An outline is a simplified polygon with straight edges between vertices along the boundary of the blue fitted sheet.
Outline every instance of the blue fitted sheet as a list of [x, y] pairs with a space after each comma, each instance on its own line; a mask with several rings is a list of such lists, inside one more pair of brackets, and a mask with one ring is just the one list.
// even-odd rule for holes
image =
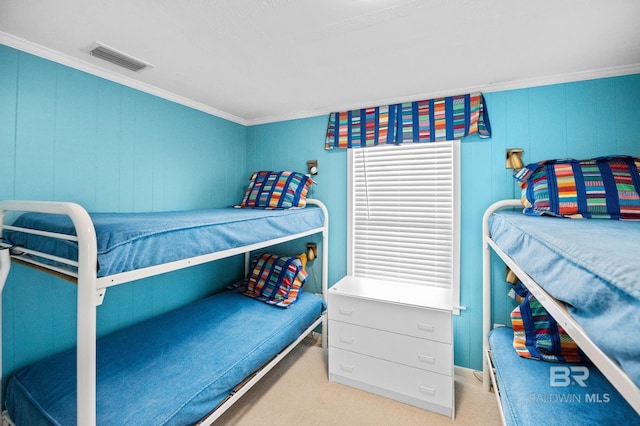
[[490, 230], [492, 238], [518, 265], [550, 294], [557, 299], [567, 303], [570, 313], [590, 337], [608, 356], [616, 361], [636, 385], [640, 387], [640, 333], [636, 332], [640, 320], [640, 222], [590, 219], [586, 220], [525, 216], [521, 212], [509, 211], [499, 211], [490, 217]]
[[578, 381], [572, 380], [568, 386], [563, 371], [555, 373], [552, 380], [551, 369], [568, 367], [577, 365], [557, 364], [522, 358], [517, 355], [512, 346], [513, 332], [511, 328], [501, 327], [490, 331], [489, 340], [496, 371], [506, 425], [538, 425], [545, 424], [593, 426], [639, 424], [640, 417], [599, 371], [591, 365], [587, 366], [589, 370], [588, 376], [581, 371], [573, 373], [580, 378], [584, 377], [583, 381], [586, 386], [582, 387]]
[[[270, 360], [293, 341], [322, 314], [325, 305], [321, 298], [309, 293], [302, 293], [297, 301], [286, 309], [274, 307], [232, 291], [226, 291], [177, 310], [114, 333], [98, 340], [97, 347], [97, 425], [185, 425], [192, 424], [206, 415], [229, 394], [236, 384]], [[6, 403], [11, 418], [19, 425], [76, 425], [76, 353], [73, 349], [30, 365], [16, 372], [8, 385]]]
[[[89, 213], [95, 228], [98, 247], [98, 278], [146, 267], [257, 243], [322, 227], [324, 222], [324, 214], [320, 208], [311, 206], [300, 209], [279, 210], [241, 209], [230, 208], [192, 211], [142, 213]], [[7, 243], [77, 261], [77, 242], [49, 238], [12, 231], [5, 231], [4, 237]], [[14, 222], [15, 226], [75, 235], [73, 224], [66, 215], [35, 213], [25, 213]]]

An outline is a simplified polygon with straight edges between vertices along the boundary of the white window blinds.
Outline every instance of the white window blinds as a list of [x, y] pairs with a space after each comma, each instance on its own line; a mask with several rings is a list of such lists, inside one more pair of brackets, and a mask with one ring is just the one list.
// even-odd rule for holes
[[400, 146], [382, 146], [349, 150], [350, 198], [349, 274], [356, 276], [366, 277], [451, 289], [454, 306], [458, 305], [459, 271], [459, 141], [449, 142], [405, 144]]

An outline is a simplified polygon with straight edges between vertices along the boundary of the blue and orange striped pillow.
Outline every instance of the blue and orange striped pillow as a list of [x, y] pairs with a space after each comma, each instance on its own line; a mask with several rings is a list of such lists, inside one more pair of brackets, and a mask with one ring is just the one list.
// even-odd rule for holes
[[313, 180], [302, 173], [287, 171], [258, 171], [252, 175], [251, 180], [241, 204], [236, 207], [247, 208], [282, 209], [306, 207], [306, 197]]
[[628, 156], [609, 156], [579, 161], [572, 159], [544, 161], [528, 165], [514, 175], [522, 190], [522, 201], [525, 208], [525, 214], [536, 215], [548, 215], [573, 218], [628, 219], [640, 219], [640, 158]]
[[514, 335], [513, 346], [520, 357], [558, 363], [580, 363], [588, 361], [588, 359], [573, 340], [540, 303], [521, 283], [517, 283], [512, 290], [517, 296], [513, 298], [520, 303], [510, 314]]
[[253, 258], [249, 274], [244, 281], [234, 286], [237, 291], [241, 291], [245, 295], [260, 300], [266, 303], [286, 308], [296, 301], [301, 290], [308, 277], [305, 267], [306, 261], [306, 253], [296, 257], [281, 256], [262, 252]]

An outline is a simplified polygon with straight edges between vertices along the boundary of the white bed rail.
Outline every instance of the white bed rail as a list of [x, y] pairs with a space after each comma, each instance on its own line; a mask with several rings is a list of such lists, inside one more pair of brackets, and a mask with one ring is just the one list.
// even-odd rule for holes
[[[517, 276], [527, 288], [571, 337], [592, 362], [620, 393], [635, 410], [640, 414], [640, 390], [614, 360], [610, 358], [593, 342], [582, 328], [574, 319], [569, 312], [565, 304], [552, 297], [491, 239], [489, 228], [489, 218], [497, 210], [510, 207], [522, 207], [520, 200], [504, 200], [492, 204], [486, 211], [483, 217], [483, 354], [486, 354], [489, 347], [488, 334], [491, 329], [491, 266], [490, 251], [493, 250]], [[483, 384], [485, 391], [490, 389], [490, 366], [486, 360], [483, 363]]]
[[[3, 229], [9, 228], [4, 224], [5, 216], [7, 211], [50, 213], [67, 215], [72, 221], [76, 230], [76, 236], [78, 244], [77, 279], [77, 395], [77, 424], [92, 426], [96, 424], [96, 306], [97, 299], [96, 292], [97, 245], [94, 227], [87, 211], [78, 204], [66, 202], [36, 201], [0, 201], [0, 223]], [[57, 238], [76, 239], [67, 236]], [[2, 290], [5, 285], [2, 281]]]

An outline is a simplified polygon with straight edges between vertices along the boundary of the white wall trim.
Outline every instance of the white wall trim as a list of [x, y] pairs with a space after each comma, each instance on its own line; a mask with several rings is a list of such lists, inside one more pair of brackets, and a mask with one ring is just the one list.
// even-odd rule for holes
[[481, 374], [481, 369], [480, 371], [456, 365], [454, 365], [454, 374], [460, 376], [468, 377], [469, 378], [474, 377], [478, 380], [479, 384], [481, 382], [480, 378], [474, 376], [474, 372], [480, 372]]
[[126, 86], [203, 112], [224, 119], [246, 126], [248, 125], [247, 120], [173, 93], [143, 82], [109, 70], [60, 52], [15, 36], [4, 32], [0, 31], [0, 43], [5, 45], [52, 61]]
[[636, 74], [640, 73], [640, 64], [606, 68], [527, 79], [493, 83], [486, 85], [463, 87], [452, 90], [425, 93], [409, 96], [376, 100], [365, 104], [351, 104], [336, 106], [329, 109], [320, 109], [296, 112], [291, 114], [263, 117], [255, 119], [247, 119], [230, 114], [212, 107], [117, 73], [10, 34], [0, 31], [0, 43], [8, 46], [88, 73], [168, 100], [245, 126], [249, 126], [327, 115], [332, 112], [352, 110], [377, 105], [385, 105], [468, 93], [479, 92], [487, 93], [580, 81]]
[[566, 83], [636, 74], [640, 74], [640, 63], [624, 66], [605, 68], [586, 71], [554, 75], [528, 79], [492, 83], [487, 85], [483, 85], [464, 87], [452, 90], [431, 92], [410, 96], [382, 99], [362, 104], [349, 104], [335, 107], [331, 109], [322, 109], [297, 113], [286, 116], [274, 116], [251, 120], [247, 120], [248, 125], [266, 124], [271, 122], [298, 119], [330, 114], [331, 112], [352, 110], [379, 105], [388, 105], [419, 100], [436, 98], [448, 96], [478, 92], [487, 93]]

